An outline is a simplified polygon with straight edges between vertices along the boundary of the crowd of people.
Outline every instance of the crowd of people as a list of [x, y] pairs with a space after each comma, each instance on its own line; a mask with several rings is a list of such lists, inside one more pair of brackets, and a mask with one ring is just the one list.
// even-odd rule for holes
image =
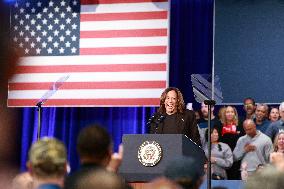
[[[152, 119], [150, 132], [158, 134], [169, 133], [179, 133], [187, 135], [189, 138], [203, 149], [208, 158], [208, 135], [210, 134], [212, 145], [210, 160], [212, 164], [212, 179], [240, 179], [247, 180], [247, 187], [253, 189], [254, 178], [267, 176], [266, 172], [267, 166], [279, 175], [283, 175], [284, 167], [284, 131], [282, 130], [284, 118], [284, 102], [280, 104], [279, 109], [274, 107], [269, 111], [268, 105], [262, 104], [256, 104], [252, 98], [246, 98], [244, 101], [244, 110], [246, 113], [244, 118], [238, 116], [237, 109], [233, 106], [225, 106], [219, 109], [218, 117], [214, 115], [214, 106], [211, 116], [212, 127], [209, 133], [207, 128], [208, 118], [208, 107], [202, 102], [199, 117], [200, 118], [196, 118], [194, 111], [185, 109], [182, 93], [176, 88], [171, 87], [166, 89], [162, 95], [159, 109]], [[77, 139], [77, 150], [80, 161], [80, 168], [75, 171], [68, 171], [67, 151], [63, 143], [57, 139], [53, 138], [43, 138], [35, 142], [31, 147], [29, 151], [29, 158], [27, 164], [28, 172], [19, 174], [13, 181], [13, 189], [93, 189], [97, 188], [104, 189], [126, 189], [133, 188], [118, 173], [119, 166], [123, 160], [123, 148], [121, 145], [118, 153], [113, 153], [111, 136], [104, 128], [98, 125], [91, 125], [83, 128], [80, 132]], [[165, 167], [164, 176], [156, 179], [144, 187], [153, 188], [170, 188], [199, 189], [205, 178], [206, 166], [200, 168], [198, 160], [191, 157], [178, 157], [171, 162]]]
[[[257, 104], [253, 98], [245, 98], [243, 104], [244, 116], [239, 116], [237, 109], [233, 106], [225, 106], [220, 108], [217, 116], [214, 115], [214, 107], [212, 108], [211, 121], [213, 128], [211, 132], [212, 148], [212, 154], [211, 161], [213, 165], [212, 174], [219, 175], [218, 179], [230, 179], [235, 180], [242, 179], [246, 179], [248, 175], [251, 175], [264, 166], [270, 163], [270, 155], [279, 149], [282, 149], [284, 134], [284, 102], [281, 103], [279, 107], [268, 107], [268, 105], [261, 103]], [[208, 120], [208, 107], [202, 102], [200, 110], [194, 111], [197, 115], [197, 120], [199, 131], [201, 136], [202, 146], [205, 151], [207, 150], [206, 136], [207, 132], [206, 131]], [[221, 154], [224, 162], [228, 162], [220, 167], [226, 170], [226, 174], [222, 173], [216, 168], [215, 159], [220, 157]], [[218, 148], [221, 144], [225, 144], [229, 146], [229, 150], [218, 153]], [[232, 164], [228, 163], [233, 160]]]

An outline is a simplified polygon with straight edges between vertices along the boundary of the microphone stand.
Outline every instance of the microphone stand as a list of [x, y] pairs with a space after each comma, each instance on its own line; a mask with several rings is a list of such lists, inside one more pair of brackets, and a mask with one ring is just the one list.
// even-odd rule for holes
[[213, 106], [217, 103], [213, 100], [206, 100], [205, 99], [204, 104], [208, 106], [208, 132], [207, 130], [208, 134], [208, 155], [207, 172], [207, 189], [211, 189], [211, 147], [212, 149], [211, 144], [211, 118], [212, 106]]
[[155, 122], [155, 134], [157, 134], [158, 127], [161, 122], [165, 119], [165, 115], [161, 114], [161, 116], [160, 114], [158, 118]]
[[40, 138], [41, 128], [41, 122], [42, 106], [52, 95], [58, 91], [59, 87], [61, 87], [64, 83], [70, 76], [71, 75], [68, 75], [61, 77], [55, 82], [51, 85], [49, 90], [45, 92], [43, 96], [40, 99], [36, 105], [37, 106], [38, 116], [38, 121], [37, 136], [37, 140], [41, 139]]
[[41, 102], [43, 101], [39, 102], [36, 104], [38, 113], [38, 120], [37, 135], [37, 140], [41, 139], [40, 138], [41, 129], [41, 125], [42, 121], [40, 120], [42, 120], [41, 116], [42, 112], [42, 108], [43, 102]]

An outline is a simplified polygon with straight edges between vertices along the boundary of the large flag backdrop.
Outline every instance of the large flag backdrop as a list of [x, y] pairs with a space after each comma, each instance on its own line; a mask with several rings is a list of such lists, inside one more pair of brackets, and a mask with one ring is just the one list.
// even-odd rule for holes
[[[170, 12], [168, 12], [168, 18], [170, 13], [170, 36], [171, 40], [170, 44], [170, 57], [169, 74], [169, 85], [177, 87], [184, 93], [185, 102], [193, 102], [194, 99], [190, 81], [190, 75], [194, 73], [211, 73], [212, 47], [212, 30], [213, 0], [172, 0], [170, 4]], [[71, 167], [75, 169], [78, 165], [78, 159], [75, 148], [77, 135], [80, 129], [88, 124], [99, 123], [103, 125], [111, 133], [115, 149], [117, 149], [123, 134], [147, 133], [147, 129], [146, 124], [147, 120], [155, 111], [155, 107], [131, 107], [83, 108], [71, 107], [61, 108], [55, 107], [53, 108], [43, 108], [42, 125], [42, 129], [41, 136], [53, 136], [62, 140], [66, 145], [68, 149], [68, 157]], [[38, 113], [35, 108], [23, 108], [21, 119], [22, 127], [14, 132], [22, 132], [21, 147], [21, 166], [22, 170], [26, 170], [27, 152], [32, 142], [36, 140], [38, 121]], [[47, 84], [41, 96], [52, 86], [56, 89], [58, 80], [62, 84], [62, 78], [67, 78], [68, 74], [64, 73], [57, 78]], [[61, 91], [70, 81], [69, 77], [60, 87]], [[151, 1], [161, 9], [163, 4], [158, 3], [163, 1]], [[28, 1], [17, 0], [19, 6], [23, 6]], [[46, 0], [41, 2], [40, 6], [47, 6]], [[12, 16], [16, 9], [14, 4], [11, 8], [13, 11]], [[23, 37], [18, 39], [13, 36], [14, 40], [23, 40]], [[69, 2], [73, 12], [72, 0]], [[25, 86], [20, 82], [18, 86]], [[127, 3], [132, 0], [123, 0]], [[69, 14], [66, 8], [65, 14]], [[31, 57], [27, 53], [25, 57]], [[32, 4], [28, 4], [24, 6], [30, 6]], [[14, 26], [10, 29], [15, 30]], [[15, 19], [11, 17], [12, 22]], [[66, 40], [66, 34], [63, 34]], [[52, 30], [57, 31], [54, 27]], [[71, 59], [75, 58], [74, 54]], [[32, 1], [37, 3], [37, 0]], [[44, 19], [40, 19], [44, 22]], [[78, 96], [76, 92], [75, 96]]]
[[44, 105], [49, 106], [153, 106], [159, 105], [159, 98], [162, 91], [168, 84], [168, 50], [169, 20], [168, 10], [169, 4], [167, 0], [82, 0], [50, 0], [46, 1], [34, 0], [22, 0], [16, 2], [12, 7], [11, 19], [12, 39], [16, 46], [21, 49], [24, 55], [20, 61], [14, 77], [9, 83], [8, 100], [8, 106], [35, 106], [38, 101], [48, 99]]

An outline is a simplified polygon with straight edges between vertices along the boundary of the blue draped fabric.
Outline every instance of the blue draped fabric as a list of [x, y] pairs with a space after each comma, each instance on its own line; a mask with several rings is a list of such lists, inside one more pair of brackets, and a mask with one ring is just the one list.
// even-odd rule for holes
[[[128, 107], [122, 108], [116, 107], [112, 108], [108, 108], [42, 108], [41, 137], [48, 136], [56, 137], [64, 142], [68, 150], [68, 158], [72, 169], [76, 169], [78, 166], [78, 158], [76, 152], [76, 139], [81, 128], [88, 125], [95, 124], [99, 124], [105, 127], [109, 132], [114, 142], [114, 151], [117, 151], [119, 143], [121, 143], [123, 134], [132, 134], [137, 133], [141, 134], [149, 132], [146, 125], [148, 118], [156, 111], [155, 107]], [[31, 143], [37, 140], [38, 118], [38, 112], [36, 108], [24, 108], [23, 111], [23, 123], [22, 121], [23, 132], [22, 136], [21, 169], [25, 171], [25, 163], [27, 160], [28, 150]]]
[[[170, 62], [169, 85], [177, 87], [182, 91], [186, 103], [190, 102], [194, 102], [194, 98], [191, 85], [190, 75], [194, 73], [205, 74], [210, 74], [212, 65], [212, 46], [213, 0], [171, 0], [170, 18], [171, 22], [170, 27]], [[78, 168], [78, 158], [76, 152], [76, 140], [78, 133], [82, 127], [91, 124], [98, 123], [104, 126], [110, 133], [114, 142], [114, 150], [116, 151], [119, 144], [121, 143], [123, 134], [140, 134], [147, 133], [148, 129], [146, 125], [147, 120], [157, 109], [153, 107], [110, 107], [106, 108], [43, 108], [42, 115], [42, 121], [41, 136], [53, 136], [63, 141], [66, 145], [68, 152], [68, 158], [72, 169]], [[38, 114], [36, 108], [22, 108], [22, 130], [21, 169], [26, 170], [25, 165], [27, 160], [28, 152], [31, 143], [35, 141], [37, 136]]]

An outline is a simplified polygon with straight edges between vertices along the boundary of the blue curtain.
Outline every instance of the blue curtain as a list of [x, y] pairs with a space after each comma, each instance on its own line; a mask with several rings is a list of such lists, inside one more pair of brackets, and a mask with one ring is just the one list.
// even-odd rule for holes
[[[169, 82], [170, 86], [178, 87], [182, 92], [186, 102], [194, 102], [194, 98], [191, 85], [190, 75], [194, 73], [205, 74], [211, 73], [212, 57], [212, 32], [213, 0], [172, 0], [170, 17], [171, 21], [170, 28], [170, 67]], [[156, 108], [152, 107], [130, 107], [112, 108], [43, 108], [42, 113], [42, 121], [41, 136], [52, 136], [60, 139], [66, 144], [68, 152], [68, 156], [72, 170], [78, 168], [78, 158], [76, 152], [76, 138], [81, 128], [89, 124], [98, 123], [104, 126], [110, 133], [114, 142], [114, 150], [116, 151], [119, 144], [121, 143], [123, 134], [140, 134], [147, 133], [148, 129], [146, 125], [147, 119], [155, 112]], [[21, 169], [24, 170], [28, 155], [28, 150], [32, 142], [36, 140], [37, 135], [38, 117], [38, 111], [34, 108], [22, 108], [22, 128]]]
[[190, 78], [191, 74], [212, 74], [212, 57], [213, 53], [212, 49], [213, 37], [213, 6], [214, 0], [171, 0], [171, 9], [170, 46], [170, 86], [174, 86], [179, 88], [183, 94], [186, 103], [192, 102], [194, 107], [198, 106], [195, 102]]

